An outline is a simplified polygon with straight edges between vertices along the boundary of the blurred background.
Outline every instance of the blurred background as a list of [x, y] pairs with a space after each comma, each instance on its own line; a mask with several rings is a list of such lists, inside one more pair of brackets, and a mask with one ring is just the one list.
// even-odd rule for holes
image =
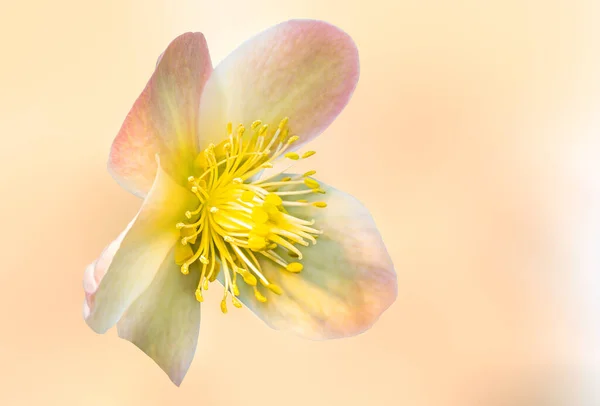
[[[592, 406], [600, 404], [600, 81], [600, 5], [594, 0], [555, 1], [489, 0], [393, 0], [211, 1], [107, 0], [100, 2], [65, 0], [0, 3], [0, 194], [0, 405], [261, 405], [544, 406]], [[150, 358], [111, 331], [99, 337], [81, 319], [83, 270], [128, 223], [141, 203], [118, 186], [105, 170], [109, 147], [126, 115], [152, 73], [157, 57], [174, 37], [189, 30], [205, 33], [214, 65], [251, 35], [289, 18], [322, 18], [352, 35], [360, 50], [361, 78], [353, 99], [337, 120], [312, 146], [319, 152], [310, 162], [322, 180], [357, 196], [373, 213], [397, 269], [399, 298], [371, 330], [355, 338], [326, 342], [311, 342], [271, 330], [245, 309], [222, 316], [215, 296], [203, 306], [201, 332], [195, 361], [181, 387], [176, 388]]]

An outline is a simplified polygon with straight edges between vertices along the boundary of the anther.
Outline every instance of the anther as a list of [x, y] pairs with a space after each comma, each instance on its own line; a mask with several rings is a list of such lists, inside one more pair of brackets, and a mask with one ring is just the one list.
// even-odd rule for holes
[[181, 267], [181, 273], [185, 275], [188, 275], [189, 273], [189, 265], [186, 263], [184, 263]]
[[226, 314], [227, 312], [226, 298], [224, 298], [221, 302], [220, 307], [223, 314]]
[[316, 171], [315, 170], [310, 170], [303, 174], [303, 177], [314, 176], [312, 175], [316, 174]]
[[319, 208], [323, 208], [327, 207], [327, 204], [324, 202], [315, 202], [311, 204], [314, 204], [312, 205]]
[[301, 263], [297, 262], [291, 262], [293, 263], [289, 263], [286, 267], [286, 270], [293, 273], [298, 273], [302, 271], [303, 270], [303, 266]]
[[264, 201], [275, 206], [280, 206], [282, 203], [282, 198], [277, 195], [273, 193], [270, 193], [265, 197]]
[[317, 152], [315, 151], [309, 151], [305, 152], [302, 156], [303, 159], [307, 158], [315, 154]]
[[227, 132], [228, 134], [232, 134], [232, 131], [233, 127], [231, 122], [227, 123]]
[[204, 300], [200, 289], [197, 289], [195, 292], [195, 296], [197, 301], [199, 302], [203, 302]]
[[266, 297], [265, 297], [260, 293], [256, 287], [255, 286], [254, 292], [256, 299], [261, 302], [264, 303], [267, 301]]
[[235, 184], [241, 184], [243, 183], [243, 179], [238, 177], [236, 178], [235, 178], [231, 181]]
[[257, 206], [255, 206], [252, 211], [251, 216], [254, 221], [261, 224], [267, 222], [269, 218], [269, 216], [266, 211], [262, 208]]
[[195, 185], [191, 187], [191, 191], [194, 193], [197, 193], [198, 191], [197, 185], [196, 187]]
[[185, 227], [185, 224], [181, 222], [176, 224], [176, 228], [180, 230], [181, 229]]
[[283, 292], [281, 288], [278, 285], [271, 283], [267, 285], [267, 288], [277, 295], [281, 295]]
[[209, 260], [203, 255], [201, 255], [199, 259], [202, 264], [207, 265], [209, 264]]
[[215, 213], [219, 210], [218, 207], [217, 207], [214, 206], [210, 208], [210, 212], [214, 214]]
[[191, 183], [194, 182], [195, 178], [194, 176], [189, 176], [187, 180]]
[[288, 143], [289, 144], [296, 142], [299, 138], [298, 136], [293, 136], [289, 138]]
[[242, 307], [242, 303], [234, 296], [232, 296], [232, 303], [236, 308], [240, 308]]
[[305, 178], [304, 180], [304, 184], [312, 189], [317, 189], [321, 186], [320, 185], [318, 182], [313, 179], [309, 178]]
[[281, 130], [283, 130], [286, 126], [290, 118], [286, 117], [280, 121], [278, 128]]
[[245, 283], [251, 286], [256, 286], [257, 282], [257, 280], [255, 276], [248, 271], [241, 273], [243, 279]]
[[254, 130], [262, 124], [262, 121], [261, 120], [258, 120], [254, 121], [251, 125], [252, 130]]
[[299, 155], [297, 153], [293, 152], [290, 152], [283, 155], [287, 158], [293, 160], [297, 160], [299, 159]]
[[249, 190], [247, 190], [243, 192], [241, 196], [241, 200], [245, 202], [250, 202], [254, 199], [255, 193]]
[[189, 211], [186, 211], [185, 214], [186, 218], [191, 219], [192, 215], [193, 214]]

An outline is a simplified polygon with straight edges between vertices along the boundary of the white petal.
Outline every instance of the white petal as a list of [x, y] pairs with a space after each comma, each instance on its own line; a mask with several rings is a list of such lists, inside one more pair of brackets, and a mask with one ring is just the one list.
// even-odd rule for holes
[[[271, 261], [259, 255], [264, 272], [268, 279], [283, 288], [283, 294], [279, 296], [263, 288], [262, 292], [268, 299], [266, 303], [258, 302], [253, 294], [253, 290], [243, 283], [239, 284], [242, 302], [273, 328], [290, 331], [309, 339], [328, 339], [356, 335], [370, 328], [384, 311], [394, 302], [397, 295], [397, 281], [393, 265], [372, 217], [366, 208], [355, 198], [322, 183], [325, 195], [318, 194], [309, 199], [313, 201], [326, 201], [328, 208], [305, 207], [289, 209], [290, 214], [306, 219], [315, 218], [315, 227], [324, 231], [315, 244], [302, 249], [304, 270], [297, 274], [289, 273]], [[281, 253], [291, 263], [296, 259]]]
[[294, 145], [294, 149], [317, 136], [328, 127], [349, 101], [359, 79], [359, 61], [356, 46], [348, 35], [336, 27], [322, 21], [306, 20], [291, 20], [272, 27], [250, 39], [235, 50], [216, 67], [206, 84], [200, 103], [199, 132], [199, 147], [204, 148], [211, 142], [217, 144], [225, 138], [226, 123], [250, 125], [254, 120], [261, 120], [275, 128], [284, 117], [288, 117], [291, 134], [299, 136], [300, 140]]
[[101, 280], [93, 298], [93, 303], [90, 307], [89, 317], [85, 320], [96, 332], [103, 333], [116, 323], [131, 304], [150, 284], [163, 261], [179, 236], [179, 232], [174, 225], [182, 218], [182, 214], [189, 208], [194, 196], [176, 183], [159, 167], [154, 183], [134, 221], [120, 243], [116, 245], [114, 256], [104, 255], [98, 260], [97, 267], [102, 263], [107, 264], [106, 273]]
[[195, 298], [195, 291], [197, 284], [197, 278], [196, 274], [183, 275], [180, 271], [180, 267], [175, 264], [173, 249], [166, 258], [148, 289], [131, 305], [118, 323], [117, 327], [120, 337], [130, 341], [152, 358], [169, 376], [176, 385], [180, 385], [193, 359], [196, 348], [199, 330], [200, 318], [200, 304]]

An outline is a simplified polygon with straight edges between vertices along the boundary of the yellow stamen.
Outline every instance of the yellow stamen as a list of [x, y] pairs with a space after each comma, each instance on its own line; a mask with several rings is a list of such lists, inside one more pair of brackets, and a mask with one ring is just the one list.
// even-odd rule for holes
[[[310, 177], [315, 171], [293, 177], [276, 174], [262, 180], [253, 180], [265, 168], [272, 168], [274, 160], [285, 157], [294, 161], [314, 155], [315, 151], [308, 151], [301, 156], [294, 152], [288, 152], [290, 145], [299, 140], [297, 136], [290, 136], [289, 119], [285, 118], [276, 125], [270, 125], [259, 120], [252, 122], [248, 129], [249, 135], [245, 137], [246, 127], [241, 123], [234, 128], [232, 123], [227, 124], [225, 140], [216, 146], [212, 144], [199, 154], [194, 164], [195, 173], [187, 178], [189, 189], [198, 199], [198, 208], [184, 212], [182, 217], [188, 220], [175, 224], [180, 234], [180, 241], [175, 248], [175, 262], [181, 266], [181, 272], [186, 275], [190, 274], [192, 264], [198, 264], [199, 279], [195, 297], [200, 302], [204, 301], [203, 293], [218, 276], [225, 289], [220, 306], [223, 313], [227, 313], [227, 301], [230, 294], [232, 304], [237, 308], [241, 307], [239, 282], [252, 288], [256, 300], [263, 303], [268, 301], [268, 295], [281, 295], [286, 293], [281, 287], [271, 282], [264, 272], [260, 261], [270, 261], [291, 273], [302, 272], [302, 253], [297, 247], [316, 243], [316, 238], [323, 232], [313, 227], [314, 220], [294, 216], [292, 208], [309, 205], [322, 208], [327, 206], [325, 202], [309, 202], [305, 199], [295, 200], [302, 195], [324, 192], [318, 182]], [[286, 254], [297, 262], [288, 262]], [[267, 288], [266, 294], [258, 288]]]
[[297, 262], [292, 262], [287, 265], [286, 269], [290, 272], [294, 273], [298, 273], [302, 271], [303, 270], [303, 266], [301, 263]]
[[274, 293], [278, 295], [282, 295], [283, 291], [279, 286], [271, 283], [272, 284], [267, 285], [267, 288], [273, 292]]
[[320, 187], [320, 184], [316, 181], [310, 178], [305, 178], [304, 181], [305, 184], [312, 189], [316, 189]]

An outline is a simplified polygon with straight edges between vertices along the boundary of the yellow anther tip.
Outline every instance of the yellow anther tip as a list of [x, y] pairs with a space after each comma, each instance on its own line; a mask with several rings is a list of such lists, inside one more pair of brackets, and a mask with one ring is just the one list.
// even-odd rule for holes
[[254, 130], [263, 123], [262, 122], [261, 120], [257, 120], [255, 121], [251, 124], [251, 128]]
[[303, 174], [303, 178], [304, 177], [312, 176], [316, 174], [316, 171], [314, 170], [310, 170], [312, 171], [307, 171], [307, 172]]
[[242, 275], [243, 279], [245, 283], [251, 286], [256, 286], [257, 282], [257, 281], [256, 277], [248, 272], [243, 274]]
[[177, 229], [182, 229], [185, 225], [186, 224], [179, 222], [181, 223], [177, 223], [176, 226]]
[[325, 202], [315, 202], [314, 201], [313, 206], [320, 208], [324, 208], [328, 206], [327, 205]]
[[308, 151], [306, 152], [302, 155], [303, 160], [305, 158], [307, 158], [315, 154], [317, 152], [315, 151]]
[[244, 191], [241, 196], [241, 200], [245, 202], [251, 202], [254, 198], [255, 194], [251, 191], [247, 190], [248, 191]]
[[232, 301], [233, 305], [237, 308], [241, 308], [242, 307], [242, 303], [235, 297], [232, 297]]
[[272, 284], [267, 285], [267, 288], [277, 295], [281, 295], [283, 292], [283, 290], [278, 285], [274, 284], [270, 283]]
[[299, 273], [300, 272], [303, 270], [303, 266], [301, 263], [297, 262], [292, 262], [287, 265], [286, 268], [289, 272], [295, 273]]
[[199, 302], [203, 302], [203, 300], [204, 300], [201, 292], [200, 289], [197, 289], [195, 292], [195, 296], [197, 301]]
[[186, 218], [191, 219], [192, 215], [190, 211], [186, 211], [185, 214]]
[[230, 122], [228, 123], [227, 124], [227, 133], [230, 134], [232, 133], [233, 126], [231, 122]]
[[297, 136], [293, 136], [289, 138], [288, 143], [290, 143], [290, 144], [295, 142], [300, 138]]
[[189, 266], [186, 264], [185, 264], [181, 266], [181, 273], [185, 275], [188, 275], [189, 273]]
[[262, 295], [259, 291], [255, 289], [255, 291], [254, 291], [256, 299], [260, 302], [265, 303], [267, 300], [267, 298]]
[[259, 224], [263, 224], [267, 222], [269, 218], [268, 214], [263, 208], [259, 207], [254, 207], [251, 214], [251, 217], [253, 221]]
[[290, 152], [283, 155], [287, 158], [293, 160], [297, 160], [299, 159], [299, 155], [297, 153], [293, 152]]
[[224, 298], [221, 302], [220, 307], [223, 314], [226, 314], [228, 310], [227, 309], [226, 301]]
[[194, 182], [195, 178], [194, 176], [189, 176], [187, 180], [189, 181], [187, 182]]
[[290, 118], [286, 117], [280, 121], [279, 125], [279, 129], [282, 130], [285, 128]]
[[317, 189], [321, 186], [320, 185], [318, 182], [313, 179], [309, 178], [305, 178], [304, 180], [304, 184], [312, 189]]
[[281, 198], [281, 197], [276, 194], [272, 193], [269, 193], [265, 198], [265, 202], [266, 202], [275, 206], [280, 206], [283, 202]]

